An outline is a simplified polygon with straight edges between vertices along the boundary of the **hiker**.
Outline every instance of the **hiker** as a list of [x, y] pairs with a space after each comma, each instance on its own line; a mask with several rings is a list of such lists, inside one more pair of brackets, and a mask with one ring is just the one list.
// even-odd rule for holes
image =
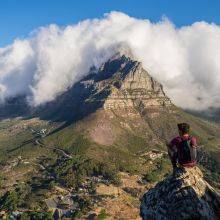
[[190, 126], [186, 123], [179, 123], [181, 124], [177, 124], [179, 133], [180, 136], [178, 136], [172, 139], [172, 140], [168, 145], [167, 143], [169, 157], [170, 157], [173, 168], [175, 171], [175, 168], [179, 167], [183, 168], [188, 167], [193, 167], [196, 165], [197, 147], [197, 143], [196, 138], [189, 135]]

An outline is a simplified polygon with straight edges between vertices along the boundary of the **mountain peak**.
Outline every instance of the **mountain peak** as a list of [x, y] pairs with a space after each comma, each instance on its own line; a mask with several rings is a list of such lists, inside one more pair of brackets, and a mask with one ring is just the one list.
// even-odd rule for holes
[[116, 55], [112, 57], [109, 61], [102, 66], [100, 74], [107, 73], [111, 73], [109, 67], [113, 68], [114, 66], [116, 67], [112, 72], [110, 78], [106, 79], [105, 84], [108, 84], [111, 89], [110, 94], [105, 102], [104, 107], [106, 109], [124, 108], [133, 107], [136, 105], [149, 108], [171, 106], [171, 101], [166, 95], [163, 90], [163, 86], [154, 79], [143, 67], [141, 63], [133, 59], [128, 51], [128, 55], [122, 51]]
[[128, 46], [122, 45], [124, 46], [120, 46], [117, 51], [117, 53], [113, 55], [111, 59], [118, 59], [123, 56], [128, 58], [132, 60], [137, 60], [132, 51]]

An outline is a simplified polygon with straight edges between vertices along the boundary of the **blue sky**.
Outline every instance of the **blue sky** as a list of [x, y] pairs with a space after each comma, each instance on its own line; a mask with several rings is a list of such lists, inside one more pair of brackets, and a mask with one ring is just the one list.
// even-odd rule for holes
[[81, 20], [88, 18], [102, 17], [103, 14], [114, 10], [121, 11], [138, 18], [147, 18], [154, 22], [160, 20], [163, 15], [167, 16], [176, 26], [190, 25], [194, 22], [203, 20], [209, 22], [213, 22], [220, 25], [220, 17], [219, 13], [220, 7], [220, 0], [154, 0], [80, 0], [0, 0], [0, 47], [2, 47], [13, 42], [14, 38], [23, 38], [27, 36], [29, 32], [38, 27], [47, 25], [53, 23], [60, 25], [64, 25], [76, 23]]

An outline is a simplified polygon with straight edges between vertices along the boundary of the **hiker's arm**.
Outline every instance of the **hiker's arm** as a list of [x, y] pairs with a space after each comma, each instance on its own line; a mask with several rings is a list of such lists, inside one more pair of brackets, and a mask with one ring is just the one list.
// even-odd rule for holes
[[191, 145], [192, 147], [197, 148], [198, 147], [197, 143], [197, 139], [194, 137], [192, 137], [191, 141]]
[[173, 139], [171, 142], [166, 144], [167, 146], [168, 154], [169, 156], [173, 167], [176, 167], [177, 161], [177, 152], [176, 148], [174, 144], [174, 143]]

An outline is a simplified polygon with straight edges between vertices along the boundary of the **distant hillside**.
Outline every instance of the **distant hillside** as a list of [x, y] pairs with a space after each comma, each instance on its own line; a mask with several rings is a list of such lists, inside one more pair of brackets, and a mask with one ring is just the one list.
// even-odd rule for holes
[[211, 109], [202, 110], [204, 111], [199, 111], [187, 110], [189, 113], [195, 115], [195, 116], [203, 118], [207, 120], [211, 120], [209, 121], [220, 123], [220, 109], [218, 108], [209, 108]]

